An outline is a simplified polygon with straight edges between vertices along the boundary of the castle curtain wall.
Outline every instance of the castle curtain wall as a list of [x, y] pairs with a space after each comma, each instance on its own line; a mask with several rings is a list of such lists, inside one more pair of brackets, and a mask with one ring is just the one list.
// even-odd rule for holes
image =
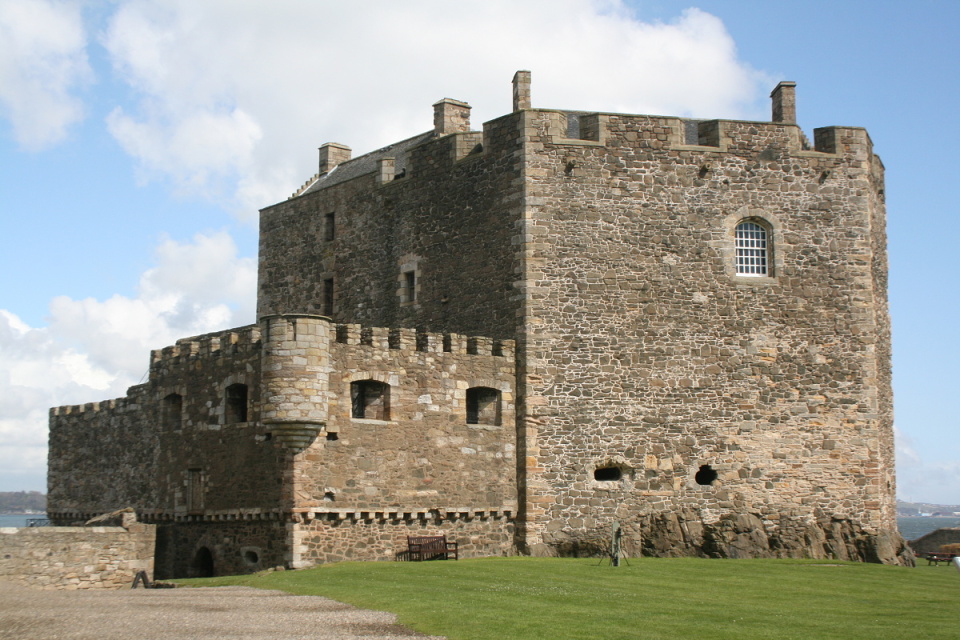
[[[516, 488], [515, 381], [513, 342], [468, 337], [458, 334], [434, 334], [405, 329], [364, 328], [359, 325], [338, 325], [331, 353], [328, 421], [324, 431], [308, 448], [297, 454], [294, 468], [296, 536], [293, 563], [310, 564], [335, 558], [391, 558], [406, 546], [405, 536], [447, 531], [472, 536], [463, 540], [462, 555], [500, 555], [512, 549], [513, 523], [517, 510]], [[467, 391], [478, 386], [497, 390], [499, 422], [467, 423]], [[356, 416], [351, 386], [373, 380], [388, 396], [376, 418]]]

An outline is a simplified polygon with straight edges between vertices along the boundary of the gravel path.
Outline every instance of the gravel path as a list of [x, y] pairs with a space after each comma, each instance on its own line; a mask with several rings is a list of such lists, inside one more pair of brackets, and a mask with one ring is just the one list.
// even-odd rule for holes
[[245, 587], [48, 591], [30, 589], [10, 583], [0, 582], [0, 638], [24, 640], [185, 640], [249, 639], [254, 640], [379, 640], [442, 639], [419, 634], [398, 624], [393, 614], [360, 609], [322, 597], [290, 595], [279, 591], [266, 591]]

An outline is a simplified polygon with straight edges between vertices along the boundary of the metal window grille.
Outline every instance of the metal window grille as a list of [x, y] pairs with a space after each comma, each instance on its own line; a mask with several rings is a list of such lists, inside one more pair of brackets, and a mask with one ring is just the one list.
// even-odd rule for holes
[[764, 227], [752, 222], [742, 222], [736, 228], [735, 236], [736, 250], [736, 271], [737, 275], [756, 276], [768, 276], [768, 250], [767, 231]]

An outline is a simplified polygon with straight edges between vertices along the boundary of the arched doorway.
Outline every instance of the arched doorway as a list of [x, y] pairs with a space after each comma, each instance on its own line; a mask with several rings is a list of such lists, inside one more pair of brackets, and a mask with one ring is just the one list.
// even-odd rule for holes
[[205, 546], [198, 549], [191, 564], [191, 571], [192, 577], [214, 577], [214, 566], [213, 553]]

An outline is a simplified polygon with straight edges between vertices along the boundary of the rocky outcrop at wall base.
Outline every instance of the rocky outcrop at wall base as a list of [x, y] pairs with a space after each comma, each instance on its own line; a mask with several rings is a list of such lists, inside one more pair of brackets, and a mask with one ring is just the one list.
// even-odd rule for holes
[[[660, 514], [642, 517], [640, 521], [624, 525], [623, 550], [629, 556], [677, 557], [692, 556], [715, 558], [803, 558], [857, 561], [914, 566], [914, 554], [896, 530], [869, 534], [851, 520], [822, 517], [811, 523], [783, 514], [776, 525], [756, 514], [744, 513], [720, 517], [707, 523], [698, 513]], [[610, 535], [608, 529], [596, 529], [594, 535], [565, 537], [561, 534], [529, 551], [534, 555], [552, 555], [581, 557], [604, 555], [610, 547]]]

